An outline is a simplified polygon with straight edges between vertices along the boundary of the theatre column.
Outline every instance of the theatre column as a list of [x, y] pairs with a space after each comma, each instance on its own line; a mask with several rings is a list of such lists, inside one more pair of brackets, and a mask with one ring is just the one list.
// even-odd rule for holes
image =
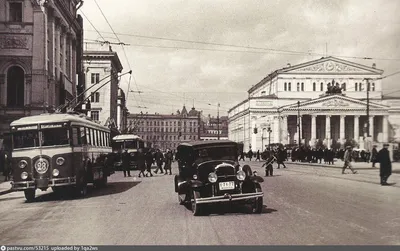
[[289, 143], [288, 130], [288, 117], [287, 115], [283, 115], [282, 118], [282, 134], [283, 144], [289, 144], [290, 142]]
[[354, 140], [357, 142], [359, 142], [359, 117], [361, 116], [357, 115], [354, 115]]
[[339, 140], [341, 144], [343, 144], [345, 139], [345, 117], [346, 117], [345, 115], [341, 115], [340, 118], [340, 138]]
[[374, 116], [370, 116], [369, 119], [369, 136], [371, 137], [371, 141], [374, 141]]
[[326, 138], [326, 142], [328, 149], [331, 145], [331, 133], [330, 120], [331, 116], [330, 115], [326, 115], [326, 127], [325, 132]]
[[386, 115], [383, 116], [382, 127], [382, 137], [383, 135], [382, 139], [384, 143], [388, 143], [389, 139], [388, 138], [388, 116]]
[[316, 138], [316, 117], [318, 116], [314, 115], [311, 115], [311, 144], [309, 145], [315, 146]]

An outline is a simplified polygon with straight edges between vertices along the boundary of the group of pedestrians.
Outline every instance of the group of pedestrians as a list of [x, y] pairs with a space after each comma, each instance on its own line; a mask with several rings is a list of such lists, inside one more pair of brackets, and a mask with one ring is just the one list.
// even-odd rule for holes
[[145, 152], [144, 149], [140, 148], [137, 153], [134, 154], [133, 158], [130, 153], [126, 149], [122, 155], [122, 165], [124, 177], [131, 177], [130, 170], [131, 162], [132, 160], [136, 162], [138, 170], [140, 171], [138, 177], [153, 177], [152, 168], [153, 164], [157, 164], [157, 168], [154, 172], [156, 175], [159, 171], [166, 174], [172, 175], [172, 169], [173, 155], [172, 151], [168, 149], [168, 150], [163, 153], [159, 148], [155, 151], [150, 149]]

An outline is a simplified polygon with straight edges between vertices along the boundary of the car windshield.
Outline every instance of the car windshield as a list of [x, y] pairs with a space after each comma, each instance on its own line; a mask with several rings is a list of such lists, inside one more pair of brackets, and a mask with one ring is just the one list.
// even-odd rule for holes
[[25, 131], [18, 131], [13, 133], [13, 143], [14, 149], [24, 148], [35, 147], [39, 147], [39, 131], [35, 130], [29, 130]]
[[69, 132], [67, 128], [52, 128], [50, 129], [46, 129], [42, 130], [42, 146], [48, 146], [65, 145], [69, 145]]
[[233, 147], [213, 147], [209, 148], [205, 148], [201, 149], [195, 151], [195, 157], [197, 161], [219, 160], [236, 160], [236, 149]]

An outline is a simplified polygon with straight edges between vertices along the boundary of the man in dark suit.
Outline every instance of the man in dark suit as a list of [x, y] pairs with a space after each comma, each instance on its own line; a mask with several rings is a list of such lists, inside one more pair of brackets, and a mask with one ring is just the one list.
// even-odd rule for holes
[[375, 167], [376, 161], [377, 163], [376, 159], [378, 152], [376, 148], [376, 145], [374, 145], [372, 150], [371, 161], [372, 163], [372, 167]]
[[164, 158], [163, 154], [160, 149], [158, 149], [155, 155], [156, 162], [157, 166], [157, 169], [155, 171], [156, 175], [158, 172], [159, 169], [162, 174], [163, 172], [162, 166]]
[[128, 149], [127, 151], [126, 149], [122, 155], [122, 164], [124, 176], [125, 178], [127, 173], [128, 173], [128, 177], [131, 177], [130, 172], [130, 154], [128, 153]]
[[384, 144], [382, 149], [378, 152], [376, 159], [380, 164], [380, 174], [381, 184], [382, 186], [386, 186], [390, 184], [387, 183], [387, 180], [392, 173], [392, 167], [390, 158], [389, 149], [388, 151], [389, 144]]

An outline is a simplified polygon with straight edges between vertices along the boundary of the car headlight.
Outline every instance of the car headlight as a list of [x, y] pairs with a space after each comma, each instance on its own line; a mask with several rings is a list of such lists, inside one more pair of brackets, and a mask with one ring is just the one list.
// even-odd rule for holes
[[60, 166], [64, 164], [65, 163], [65, 159], [62, 157], [58, 157], [56, 160], [56, 164]]
[[25, 168], [27, 166], [27, 162], [25, 160], [21, 160], [21, 162], [20, 160], [18, 164], [21, 169]]
[[212, 172], [208, 175], [208, 179], [211, 183], [215, 183], [217, 181], [218, 177], [216, 173]]
[[56, 177], [59, 175], [59, 170], [57, 169], [53, 169], [52, 174], [55, 178]]
[[22, 178], [20, 179], [26, 180], [28, 177], [28, 173], [26, 172], [22, 172], [20, 177]]
[[246, 176], [245, 172], [241, 170], [239, 171], [238, 171], [236, 176], [238, 180], [242, 181], [245, 180]]
[[193, 176], [193, 179], [197, 180], [198, 177], [195, 173]]

